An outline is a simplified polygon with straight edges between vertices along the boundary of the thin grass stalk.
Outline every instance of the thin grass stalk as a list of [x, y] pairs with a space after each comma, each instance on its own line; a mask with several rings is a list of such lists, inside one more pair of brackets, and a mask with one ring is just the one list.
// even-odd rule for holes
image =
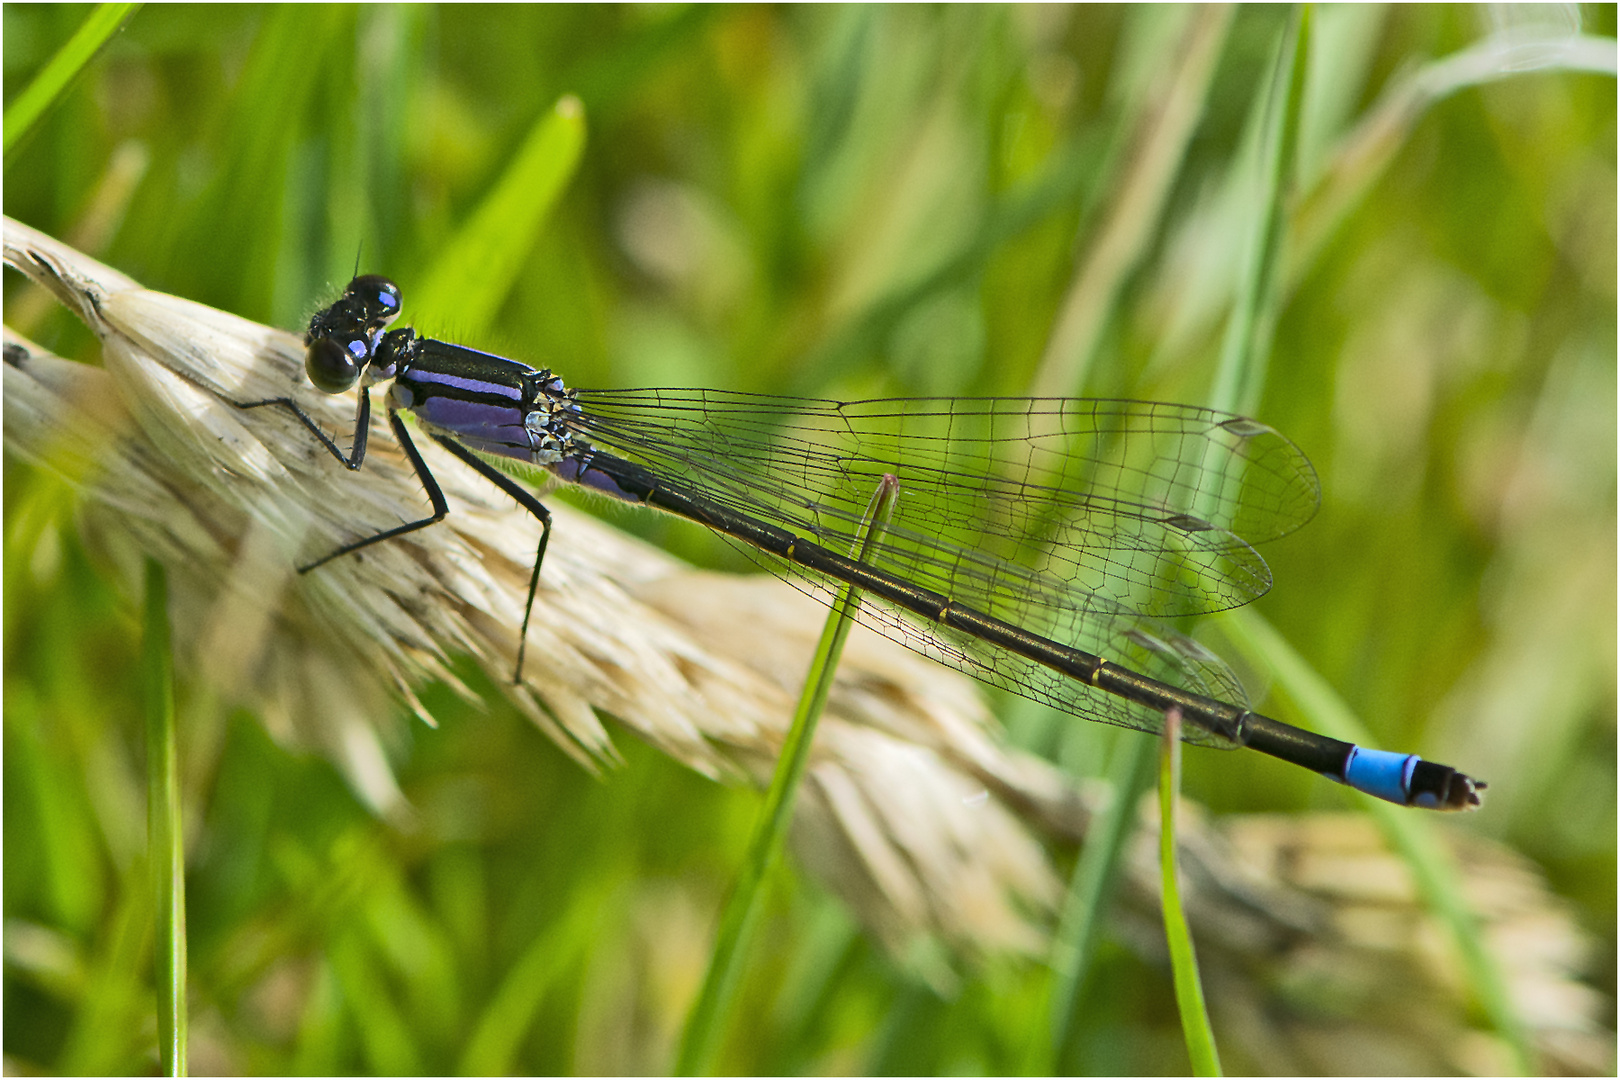
[[[845, 585], [829, 615], [815, 653], [765, 801], [764, 811], [736, 886], [726, 906], [703, 985], [684, 1034], [677, 1060], [676, 1073], [687, 1076], [706, 1074], [712, 1065], [722, 1032], [729, 1029], [745, 949], [758, 916], [766, 880], [781, 856], [798, 789], [808, 762], [817, 722], [827, 703], [838, 662], [860, 604], [861, 589]], [[852, 556], [864, 561], [873, 542], [883, 533], [899, 493], [898, 480], [886, 475], [880, 482], [869, 507]]]
[[1223, 342], [1215, 380], [1207, 404], [1213, 408], [1252, 414], [1261, 399], [1281, 295], [1279, 272], [1297, 164], [1297, 152], [1309, 54], [1310, 8], [1305, 4], [1283, 34], [1265, 93], [1257, 97], [1258, 116], [1254, 214], [1239, 290]]
[[[1295, 169], [1309, 48], [1310, 8], [1305, 5], [1281, 35], [1269, 81], [1255, 100], [1255, 204], [1244, 273], [1230, 318], [1208, 403], [1214, 408], [1252, 412], [1260, 401], [1280, 300], [1278, 272]], [[1180, 778], [1180, 713], [1170, 710], [1161, 741], [1160, 780], [1161, 819], [1160, 852], [1164, 923], [1184, 1038], [1194, 1074], [1214, 1077], [1222, 1072], [1199, 976], [1196, 956], [1186, 919], [1177, 880], [1175, 808]]]
[[1177, 866], [1176, 816], [1181, 772], [1180, 710], [1172, 709], [1166, 716], [1160, 743], [1159, 769], [1161, 890], [1163, 915], [1177, 1003], [1185, 1042], [1195, 1076], [1218, 1076], [1222, 1074], [1217, 1050], [1199, 977], [1196, 955], [1180, 894]]
[[1065, 296], [1059, 315], [1028, 391], [1033, 396], [1068, 396], [1083, 383], [1100, 339], [1116, 310], [1124, 284], [1146, 255], [1161, 226], [1167, 201], [1202, 115], [1234, 11], [1230, 5], [1216, 4], [1190, 10], [1179, 47], [1166, 69], [1172, 73], [1145, 102], [1114, 187], [1114, 197]]
[[4, 113], [3, 153], [8, 156], [37, 122], [67, 91], [72, 83], [112, 37], [142, 5], [138, 3], [103, 3], [94, 9], [76, 32], [58, 51]]
[[[1364, 803], [1392, 848], [1403, 857], [1428, 907], [1449, 927], [1466, 971], [1466, 982], [1472, 987], [1494, 1027], [1512, 1047], [1520, 1074], [1535, 1073], [1534, 1057], [1522, 1018], [1513, 1004], [1505, 975], [1485, 941], [1478, 919], [1469, 910], [1459, 869], [1436, 839], [1432, 825], [1400, 807], [1365, 797], [1356, 800]], [[1269, 623], [1253, 611], [1239, 610], [1224, 615], [1221, 628], [1251, 663], [1263, 664], [1273, 677], [1275, 689], [1292, 704], [1305, 726], [1341, 740], [1369, 746], [1377, 743], [1372, 734], [1331, 686]]]
[[187, 1075], [187, 967], [183, 828], [181, 814], [172, 650], [169, 624], [167, 575], [162, 563], [149, 556], [145, 563], [144, 638], [142, 656], [147, 727], [148, 845], [154, 899], [158, 1050], [162, 1075]]

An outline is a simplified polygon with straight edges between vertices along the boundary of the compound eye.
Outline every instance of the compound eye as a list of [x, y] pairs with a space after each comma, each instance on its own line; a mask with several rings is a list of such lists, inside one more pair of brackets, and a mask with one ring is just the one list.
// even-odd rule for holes
[[392, 321], [399, 313], [402, 306], [401, 294], [397, 285], [389, 279], [380, 275], [363, 275], [350, 282], [347, 292], [358, 299], [365, 305], [367, 318], [384, 322]]
[[362, 337], [346, 338], [320, 337], [309, 343], [306, 352], [306, 372], [312, 384], [324, 392], [331, 394], [341, 393], [352, 387], [357, 380], [361, 366], [367, 361], [370, 347], [368, 339]]

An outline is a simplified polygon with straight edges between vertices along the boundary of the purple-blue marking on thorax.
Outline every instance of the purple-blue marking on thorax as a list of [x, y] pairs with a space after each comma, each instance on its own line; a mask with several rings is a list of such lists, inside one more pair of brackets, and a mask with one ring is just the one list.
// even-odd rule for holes
[[[470, 394], [486, 394], [521, 400], [522, 394], [521, 388], [504, 382], [456, 375], [450, 373], [414, 367], [409, 374], [410, 381], [420, 384], [437, 384]], [[519, 367], [509, 361], [505, 361], [510, 367]]]
[[523, 460], [534, 460], [535, 434], [526, 426], [521, 389], [505, 383], [471, 378], [414, 367], [396, 378], [392, 393], [396, 406], [412, 411], [426, 426], [452, 436], [475, 451]]
[[533, 460], [534, 434], [525, 426], [523, 409], [513, 406], [499, 406], [447, 397], [432, 397], [421, 403], [414, 411], [423, 422], [453, 436], [473, 450], [525, 460]]

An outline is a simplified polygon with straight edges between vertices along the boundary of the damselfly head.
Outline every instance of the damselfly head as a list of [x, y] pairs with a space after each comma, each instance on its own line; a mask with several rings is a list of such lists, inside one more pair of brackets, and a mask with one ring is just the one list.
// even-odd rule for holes
[[398, 286], [382, 275], [359, 275], [352, 280], [338, 300], [312, 317], [306, 336], [306, 371], [313, 385], [327, 393], [342, 393], [354, 385], [360, 373], [372, 359], [383, 331], [400, 314], [402, 299]]

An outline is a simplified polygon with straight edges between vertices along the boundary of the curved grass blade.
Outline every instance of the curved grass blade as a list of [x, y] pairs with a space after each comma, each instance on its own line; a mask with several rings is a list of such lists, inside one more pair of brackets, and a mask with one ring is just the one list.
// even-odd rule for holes
[[1563, 35], [1550, 38], [1509, 26], [1447, 55], [1408, 70], [1394, 78], [1351, 130], [1343, 133], [1330, 161], [1291, 210], [1290, 237], [1282, 272], [1284, 293], [1292, 292], [1316, 266], [1347, 219], [1363, 203], [1436, 104], [1462, 91], [1503, 81], [1555, 73], [1584, 73], [1612, 77], [1617, 73], [1616, 40], [1592, 34]]
[[65, 93], [71, 84], [110, 39], [142, 5], [138, 3], [105, 3], [98, 6], [68, 41], [57, 52], [4, 113], [3, 153], [8, 156], [41, 118]]
[[526, 139], [498, 181], [447, 246], [435, 258], [432, 270], [415, 290], [425, 300], [418, 308], [419, 317], [452, 319], [460, 332], [478, 337], [488, 327], [539, 232], [578, 167], [586, 139], [585, 109], [577, 97], [565, 95], [533, 125]]
[[[1279, 272], [1297, 157], [1311, 25], [1310, 6], [1302, 6], [1279, 42], [1267, 92], [1257, 99], [1256, 207], [1248, 257], [1211, 392], [1211, 402], [1258, 404], [1265, 378], [1281, 295]], [[1179, 717], [1173, 709], [1167, 716], [1161, 760], [1161, 868], [1164, 902], [1164, 919], [1184, 1037], [1195, 1075], [1220, 1076], [1220, 1063], [1198, 975], [1197, 962], [1178, 887], [1175, 857], [1175, 806], [1180, 774]]]

